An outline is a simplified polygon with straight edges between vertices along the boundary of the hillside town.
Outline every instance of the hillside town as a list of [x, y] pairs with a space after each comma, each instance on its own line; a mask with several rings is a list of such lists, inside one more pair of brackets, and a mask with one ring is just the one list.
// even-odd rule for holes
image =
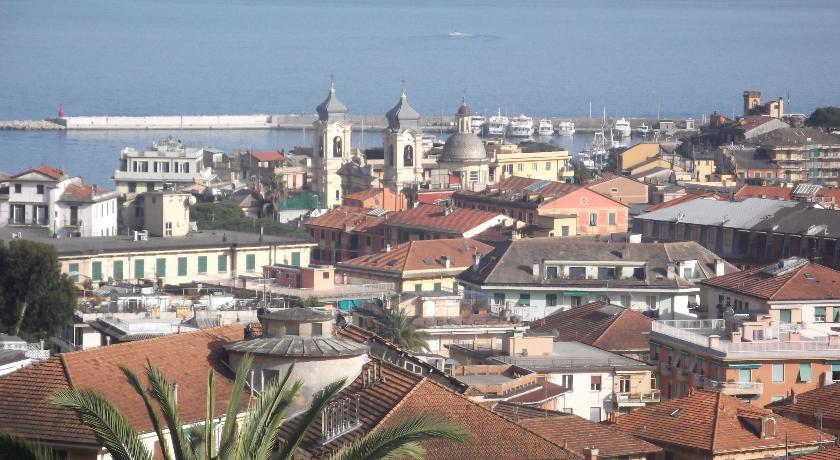
[[[0, 427], [2, 436], [47, 449], [58, 459], [181, 458], [187, 438], [209, 449], [263, 449], [261, 456], [235, 458], [350, 458], [355, 449], [385, 449], [384, 438], [415, 429], [393, 458], [464, 459], [837, 459], [840, 450], [840, 131], [785, 112], [785, 98], [763, 101], [759, 91], [744, 91], [740, 117], [711, 113], [705, 122], [661, 120], [629, 145], [609, 147], [604, 164], [593, 168], [552, 141], [513, 141], [480, 128], [466, 98], [452, 104], [449, 131], [432, 140], [404, 88], [384, 115], [381, 148], [353, 148], [356, 129], [332, 81], [311, 125], [312, 144], [291, 149], [226, 151], [166, 137], [114, 151], [112, 184], [93, 184], [56, 164], [33, 164], [0, 174]], [[121, 457], [114, 440], [126, 449], [149, 457]], [[96, 413], [105, 400], [114, 413]], [[0, 449], [1, 458], [24, 458]], [[239, 448], [227, 443], [239, 432]]]

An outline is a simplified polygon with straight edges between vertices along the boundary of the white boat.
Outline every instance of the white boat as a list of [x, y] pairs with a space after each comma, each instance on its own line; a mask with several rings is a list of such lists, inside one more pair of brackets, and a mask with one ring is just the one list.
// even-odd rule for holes
[[471, 124], [472, 132], [478, 134], [482, 133], [484, 131], [487, 120], [483, 115], [473, 115], [471, 118]]
[[503, 136], [506, 134], [509, 123], [508, 117], [501, 115], [500, 111], [498, 111], [496, 116], [491, 116], [485, 126], [487, 127], [486, 130], [487, 135], [492, 136]]
[[534, 126], [533, 119], [524, 115], [520, 115], [511, 119], [508, 128], [508, 134], [512, 137], [531, 137], [534, 132]]
[[617, 135], [621, 138], [626, 138], [631, 136], [631, 130], [630, 123], [626, 118], [621, 118], [615, 121], [615, 130]]
[[595, 132], [592, 144], [586, 149], [580, 152], [578, 157], [580, 162], [588, 169], [599, 170], [603, 168], [606, 164], [609, 153], [608, 150], [608, 141], [607, 141], [604, 129]]
[[635, 130], [639, 133], [638, 134], [644, 137], [650, 132], [650, 128], [644, 123], [643, 123]]
[[540, 119], [538, 123], [537, 134], [541, 136], [550, 136], [554, 134], [554, 129], [552, 121], [549, 119]]
[[575, 133], [575, 124], [571, 121], [559, 121], [557, 131], [561, 136], [573, 136]]

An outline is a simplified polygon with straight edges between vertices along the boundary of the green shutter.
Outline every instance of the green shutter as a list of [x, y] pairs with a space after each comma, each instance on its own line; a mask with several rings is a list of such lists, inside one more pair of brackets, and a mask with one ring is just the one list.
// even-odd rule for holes
[[134, 279], [142, 279], [145, 277], [145, 273], [144, 260], [142, 259], [135, 259], [134, 266]]
[[774, 363], [772, 366], [772, 382], [784, 382], [784, 363]]
[[122, 280], [124, 275], [123, 270], [123, 261], [119, 260], [117, 260], [113, 262], [113, 276], [114, 280]]
[[161, 277], [165, 277], [166, 275], [166, 259], [164, 258], [159, 258], [157, 259], [156, 260], [156, 277], [160, 278]]
[[801, 382], [811, 382], [811, 363], [800, 363], [799, 376]]
[[296, 266], [300, 266], [301, 262], [300, 261], [300, 252], [295, 251], [291, 253], [291, 265]]
[[187, 258], [185, 257], [179, 257], [178, 260], [178, 276], [186, 276], [187, 274]]
[[79, 280], [79, 264], [77, 263], [72, 263], [68, 265], [68, 270], [70, 277], [74, 282], [78, 282]]
[[832, 372], [840, 372], [840, 364], [832, 364]]
[[98, 261], [94, 262], [92, 262], [92, 278], [94, 281], [98, 281], [102, 280], [102, 263]]
[[256, 263], [254, 254], [249, 254], [247, 255], [246, 256], [246, 271], [249, 272], [254, 272]]
[[218, 272], [221, 273], [226, 273], [227, 271], [227, 256], [225, 255], [219, 255], [218, 258]]
[[207, 272], [207, 257], [205, 256], [199, 256], [198, 259], [198, 270], [197, 270], [199, 274], [206, 274]]

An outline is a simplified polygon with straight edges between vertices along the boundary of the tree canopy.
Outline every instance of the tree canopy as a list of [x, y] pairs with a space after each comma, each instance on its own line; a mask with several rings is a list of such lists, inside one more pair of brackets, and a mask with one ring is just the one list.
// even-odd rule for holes
[[306, 233], [294, 226], [277, 222], [271, 219], [256, 219], [247, 217], [239, 207], [231, 204], [207, 203], [194, 204], [190, 209], [190, 217], [197, 222], [198, 229], [211, 229], [258, 233], [262, 226], [265, 234], [269, 235], [305, 237]]
[[806, 119], [806, 125], [814, 127], [835, 128], [840, 127], [840, 107], [819, 107]]
[[51, 245], [24, 240], [14, 240], [7, 246], [0, 242], [0, 326], [5, 332], [31, 340], [48, 338], [58, 332], [70, 319], [76, 306], [76, 292], [72, 281], [61, 271], [56, 250]]

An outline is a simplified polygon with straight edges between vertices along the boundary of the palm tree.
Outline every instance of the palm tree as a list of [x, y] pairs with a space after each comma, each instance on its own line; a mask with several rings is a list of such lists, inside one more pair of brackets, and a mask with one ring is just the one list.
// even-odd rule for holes
[[277, 220], [278, 213], [280, 205], [284, 203], [288, 196], [288, 190], [284, 175], [282, 172], [277, 172], [272, 176], [271, 189], [269, 193], [270, 200], [271, 200], [274, 212], [274, 219]]
[[417, 330], [413, 323], [413, 317], [406, 315], [404, 311], [398, 307], [394, 307], [387, 311], [381, 319], [383, 324], [383, 336], [388, 339], [394, 344], [411, 351], [421, 352], [429, 349], [427, 340], [429, 336], [428, 334]]
[[[333, 382], [316, 395], [310, 406], [298, 419], [298, 423], [287, 440], [279, 440], [276, 435], [288, 408], [302, 385], [300, 381], [290, 382], [293, 365], [282, 378], [268, 383], [260, 396], [248, 408], [241, 423], [237, 424], [240, 402], [252, 358], [248, 355], [239, 366], [233, 385], [227, 412], [221, 427], [220, 441], [216, 444], [214, 434], [219, 425], [215, 420], [215, 388], [213, 370], [208, 375], [205, 423], [184, 429], [177, 405], [174, 385], [169, 383], [160, 370], [147, 363], [145, 370], [149, 388], [145, 389], [139, 377], [127, 368], [120, 368], [135, 391], [143, 401], [160, 445], [164, 460], [246, 460], [291, 459], [307, 431], [318, 418], [324, 408], [343, 386], [344, 380]], [[433, 414], [428, 413], [411, 417], [391, 427], [373, 431], [336, 453], [332, 460], [388, 459], [393, 458], [424, 458], [425, 451], [418, 441], [437, 439], [466, 442], [469, 436], [462, 427]], [[115, 460], [153, 460], [153, 456], [140, 441], [139, 436], [126, 419], [103, 395], [91, 390], [64, 389], [55, 393], [51, 399], [52, 403], [75, 411], [85, 426], [92, 430], [98, 440], [111, 454]], [[25, 460], [52, 460], [52, 453], [46, 447], [0, 432], [0, 453]], [[279, 455], [273, 456], [272, 451], [279, 442]]]

